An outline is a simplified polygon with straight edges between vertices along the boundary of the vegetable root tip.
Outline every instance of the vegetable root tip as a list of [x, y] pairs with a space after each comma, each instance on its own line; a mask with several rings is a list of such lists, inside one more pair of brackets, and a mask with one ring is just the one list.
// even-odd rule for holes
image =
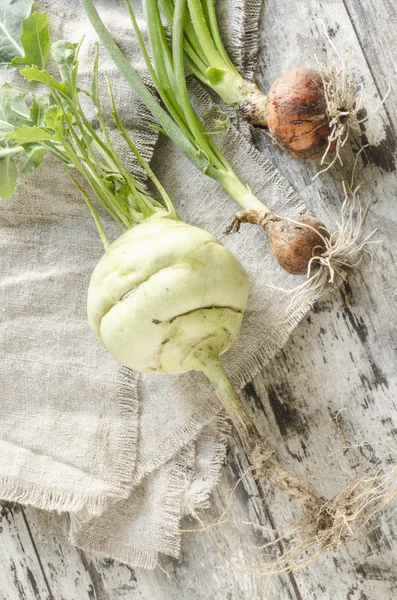
[[268, 217], [269, 213], [264, 213], [260, 211], [256, 210], [247, 210], [245, 211], [240, 211], [235, 214], [229, 226], [225, 229], [225, 234], [239, 232], [242, 223], [249, 223], [257, 225], [264, 227], [266, 221]]

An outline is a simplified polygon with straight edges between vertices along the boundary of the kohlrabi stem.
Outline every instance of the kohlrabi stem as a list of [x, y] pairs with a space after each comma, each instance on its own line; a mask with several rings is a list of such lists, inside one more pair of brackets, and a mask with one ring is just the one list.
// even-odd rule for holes
[[133, 10], [129, 0], [125, 0], [126, 5], [128, 10], [131, 22], [143, 57], [155, 87], [159, 94], [167, 109], [173, 117], [175, 122], [186, 136], [190, 142], [190, 143], [194, 145], [194, 137], [189, 130], [185, 123], [183, 115], [180, 114], [179, 110], [175, 109], [173, 104], [166, 95], [162, 83], [157, 75], [157, 73], [152, 64], [148, 53]]
[[0, 159], [13, 156], [13, 155], [21, 153], [25, 151], [25, 149], [21, 146], [15, 146], [11, 148], [1, 148], [0, 151]]
[[211, 382], [218, 397], [222, 403], [236, 430], [248, 459], [253, 466], [257, 479], [263, 484], [267, 481], [302, 504], [311, 508], [322, 505], [324, 499], [311, 485], [291, 474], [282, 467], [273, 456], [273, 453], [268, 450], [255, 425], [235, 391], [224, 369], [217, 358], [213, 358], [203, 353], [198, 359], [201, 366], [196, 368], [204, 373]]
[[73, 176], [70, 175], [71, 179], [78, 190], [83, 197], [87, 204], [89, 208], [95, 223], [102, 242], [105, 250], [105, 251], [109, 248], [109, 243], [101, 222], [98, 214], [95, 208], [88, 195]]
[[106, 78], [112, 110], [112, 115], [119, 130], [122, 136], [140, 164], [144, 169], [160, 194], [163, 199], [169, 213], [169, 217], [179, 221], [179, 218], [171, 201], [167, 193], [147, 162], [145, 161], [130, 137], [120, 119], [116, 107], [109, 78], [106, 74]]

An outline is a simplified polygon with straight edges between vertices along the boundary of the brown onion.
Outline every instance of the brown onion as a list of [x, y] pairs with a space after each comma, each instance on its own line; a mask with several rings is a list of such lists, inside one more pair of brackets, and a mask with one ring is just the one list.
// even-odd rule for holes
[[310, 68], [299, 68], [287, 72], [275, 80], [266, 97], [257, 88], [251, 93], [240, 109], [241, 114], [251, 125], [268, 130], [269, 134], [277, 144], [295, 158], [313, 161], [320, 161], [326, 152], [333, 153], [337, 147], [334, 141], [328, 149], [331, 130], [331, 118], [328, 113], [324, 83], [320, 73]]
[[268, 92], [266, 105], [267, 127], [270, 134], [278, 144], [296, 158], [316, 161], [322, 158], [327, 149], [330, 131], [330, 121], [327, 111], [327, 106], [322, 77], [319, 73], [310, 68], [302, 68], [290, 71], [279, 77], [273, 84]]
[[292, 274], [302, 275], [307, 273], [310, 260], [325, 251], [324, 237], [328, 237], [329, 233], [326, 229], [323, 223], [313, 216], [298, 216], [291, 219], [283, 218], [276, 215], [270, 215], [263, 226], [268, 236], [270, 246], [278, 262], [283, 269]]
[[326, 250], [326, 245], [324, 239], [329, 237], [329, 233], [323, 223], [313, 216], [301, 215], [290, 218], [283, 217], [270, 212], [264, 214], [254, 210], [237, 212], [226, 232], [239, 231], [241, 223], [251, 223], [261, 226], [265, 231], [268, 237], [270, 246], [276, 259], [282, 268], [290, 274], [303, 275], [307, 273], [310, 261], [313, 257], [318, 256]]

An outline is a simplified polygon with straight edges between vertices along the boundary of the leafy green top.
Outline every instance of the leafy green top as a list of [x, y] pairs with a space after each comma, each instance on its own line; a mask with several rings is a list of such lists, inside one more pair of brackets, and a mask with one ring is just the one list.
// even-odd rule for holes
[[[167, 195], [128, 135], [118, 116], [109, 80], [106, 78], [115, 123], [120, 133], [161, 194], [165, 206], [152, 198], [142, 184], [134, 178], [121, 161], [112, 144], [102, 111], [98, 87], [98, 46], [96, 52], [90, 91], [79, 89], [78, 84], [78, 57], [80, 45], [61, 40], [50, 45], [46, 14], [34, 13], [24, 20], [21, 38], [24, 54], [13, 59], [13, 64], [25, 66], [19, 73], [29, 82], [44, 84], [47, 91], [43, 93], [26, 93], [6, 83], [0, 90], [0, 198], [8, 198], [13, 194], [16, 184], [17, 172], [28, 173], [39, 166], [48, 151], [61, 160], [65, 169], [77, 171], [86, 181], [105, 208], [122, 229], [126, 230], [156, 213], [176, 219], [176, 214]], [[80, 102], [81, 93], [90, 99], [99, 124], [100, 132], [95, 129], [85, 115]], [[85, 199], [93, 215], [105, 247], [107, 241], [96, 210], [87, 193], [72, 174], [73, 180]], [[59, 81], [44, 69], [50, 53], [61, 75]]]

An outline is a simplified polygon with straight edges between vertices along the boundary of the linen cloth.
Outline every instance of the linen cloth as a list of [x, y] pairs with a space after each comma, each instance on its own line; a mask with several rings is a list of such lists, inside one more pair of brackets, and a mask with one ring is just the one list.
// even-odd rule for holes
[[[0, 206], [0, 406], [0, 498], [70, 514], [72, 541], [82, 548], [137, 566], [155, 568], [159, 552], [178, 557], [180, 545], [179, 521], [187, 503], [193, 506], [205, 505], [217, 480], [224, 456], [228, 424], [214, 393], [204, 376], [194, 373], [174, 377], [163, 375], [140, 375], [120, 366], [102, 349], [88, 327], [85, 305], [86, 292], [91, 273], [102, 253], [101, 243], [88, 209], [55, 158], [47, 158], [41, 169], [21, 179], [15, 196]], [[221, 360], [238, 391], [283, 344], [308, 307], [301, 305], [286, 313], [289, 298], [269, 285], [291, 289], [297, 280], [281, 271], [270, 253], [263, 231], [248, 224], [241, 235], [222, 235], [238, 207], [216, 182], [200, 174], [168, 139], [160, 139], [153, 166], [182, 218], [215, 234], [237, 256], [248, 272], [251, 288], [248, 307], [239, 339]], [[215, 137], [238, 174], [266, 204], [283, 214], [296, 214], [303, 209], [299, 199], [279, 172], [254, 149], [246, 127], [239, 132], [233, 124], [229, 133]], [[222, 35], [238, 68], [246, 77], [252, 77], [256, 58], [260, 0], [236, 0], [218, 3]], [[82, 83], [88, 83], [96, 37], [77, 0], [42, 0], [34, 4], [37, 11], [47, 10], [52, 40], [65, 39], [76, 41], [86, 35], [80, 57]], [[150, 160], [158, 132], [146, 126], [149, 118], [104, 51], [100, 53], [100, 71], [109, 73], [121, 117], [146, 158]], [[144, 68], [121, 0], [96, 1], [98, 10], [120, 45], [142, 74]], [[211, 106], [211, 98], [199, 84], [191, 83], [193, 100], [203, 115]], [[119, 232], [109, 218], [101, 213], [109, 238], [114, 240]], [[122, 158], [132, 170], [136, 168], [127, 151], [121, 145]], [[17, 81], [17, 74], [7, 74], [7, 80]]]

